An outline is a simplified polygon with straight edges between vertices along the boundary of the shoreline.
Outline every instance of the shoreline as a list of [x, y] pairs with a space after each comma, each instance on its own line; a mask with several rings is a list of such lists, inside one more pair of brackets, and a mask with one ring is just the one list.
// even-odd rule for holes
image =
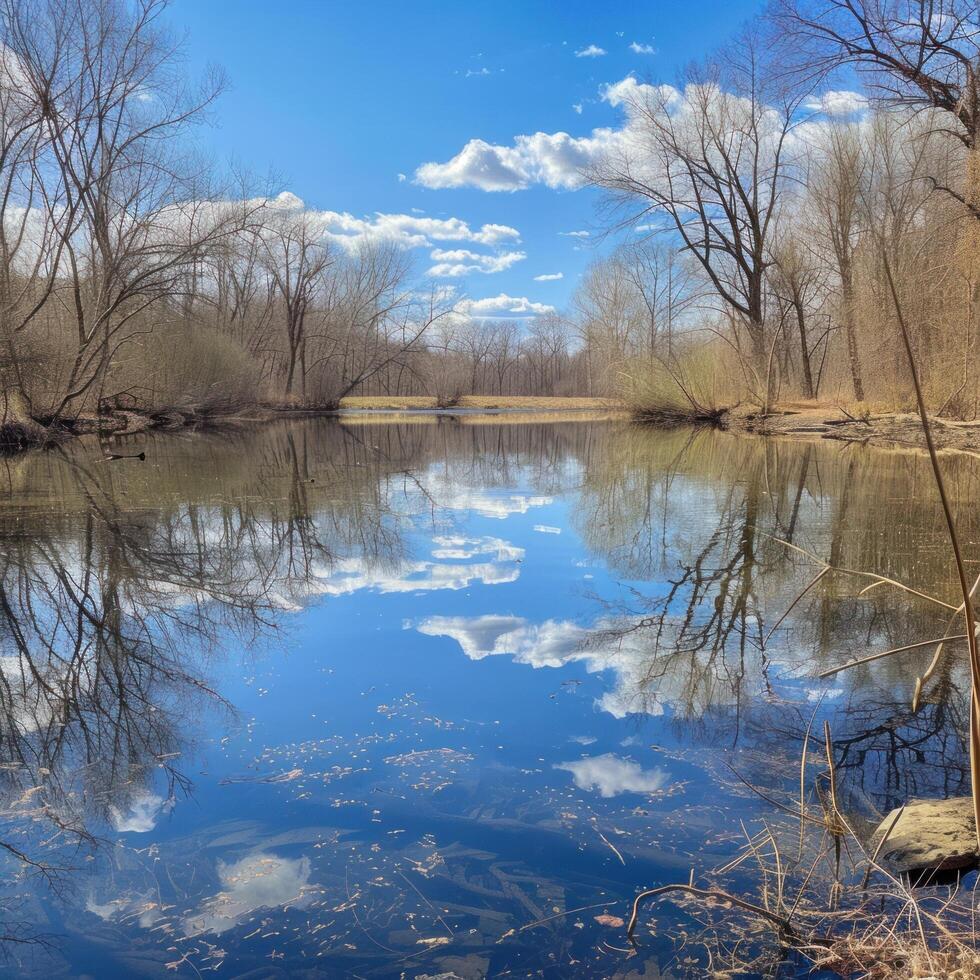
[[128, 409], [117, 409], [97, 415], [86, 414], [52, 425], [35, 419], [9, 422], [6, 427], [0, 426], [0, 456], [11, 457], [30, 451], [58, 445], [83, 436], [96, 436], [110, 439], [134, 436], [146, 432], [233, 428], [291, 419], [333, 418], [367, 422], [392, 422], [409, 419], [446, 418], [475, 421], [480, 418], [519, 418], [525, 421], [554, 421], [559, 419], [606, 418], [629, 418], [622, 404], [612, 399], [515, 396], [511, 397], [465, 396], [454, 406], [437, 406], [435, 397], [355, 397], [342, 399], [339, 407], [310, 407], [261, 404], [230, 412], [204, 412], [174, 408], [151, 412]]
[[[290, 419], [335, 418], [353, 424], [388, 424], [396, 422], [455, 419], [463, 423], [477, 423], [482, 420], [537, 422], [619, 420], [656, 429], [704, 425], [732, 433], [800, 440], [824, 439], [885, 449], [925, 452], [926, 444], [918, 414], [886, 411], [858, 418], [837, 408], [793, 404], [765, 413], [758, 410], [732, 409], [711, 422], [679, 419], [672, 423], [635, 417], [622, 403], [612, 399], [586, 398], [465, 396], [454, 406], [437, 406], [435, 398], [356, 397], [343, 400], [338, 408], [260, 405], [229, 413], [170, 410], [151, 413], [120, 409], [101, 415], [85, 415], [53, 428], [38, 423], [39, 440], [9, 445], [0, 455], [11, 456], [83, 436], [126, 437], [152, 431], [234, 428]], [[941, 452], [980, 455], [980, 422], [964, 422], [931, 417], [934, 441]]]
[[[741, 432], [773, 437], [800, 439], [825, 439], [886, 449], [926, 451], [927, 447], [920, 418], [917, 413], [885, 412], [873, 414], [865, 418], [850, 416], [838, 409], [808, 407], [790, 407], [766, 413], [733, 411], [725, 415], [721, 427], [731, 432]], [[937, 450], [980, 455], [980, 422], [962, 422], [931, 416], [930, 421]]]

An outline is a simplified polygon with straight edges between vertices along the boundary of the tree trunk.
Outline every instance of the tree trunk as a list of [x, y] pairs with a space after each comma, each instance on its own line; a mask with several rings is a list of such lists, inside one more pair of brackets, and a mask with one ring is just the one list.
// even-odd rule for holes
[[31, 418], [27, 400], [17, 385], [7, 384], [0, 384], [0, 452], [16, 451], [40, 444], [44, 441], [44, 428]]
[[803, 397], [809, 400], [814, 399], [814, 387], [806, 331], [804, 311], [800, 302], [795, 299], [794, 306], [800, 338], [803, 376]]
[[859, 402], [863, 402], [865, 398], [861, 365], [854, 321], [853, 285], [850, 267], [845, 266], [841, 269], [843, 301], [843, 316], [850, 368], [855, 399]]

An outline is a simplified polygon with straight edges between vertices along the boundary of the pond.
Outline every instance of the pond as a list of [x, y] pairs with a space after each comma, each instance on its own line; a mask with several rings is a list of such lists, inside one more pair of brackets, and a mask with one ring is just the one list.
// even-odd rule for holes
[[[352, 416], [282, 423], [246, 430], [149, 434], [112, 447], [147, 457], [106, 462], [94, 441], [4, 461], [0, 525], [0, 758], [5, 976], [91, 977], [540, 976], [642, 977], [704, 975], [686, 911], [667, 901], [645, 910], [633, 950], [622, 925], [638, 888], [687, 880], [723, 865], [773, 808], [766, 797], [795, 791], [804, 731], [818, 719], [829, 719], [847, 812], [867, 822], [911, 797], [961, 794], [968, 789], [966, 663], [955, 649], [935, 666], [913, 711], [911, 694], [933, 651], [891, 656], [820, 681], [819, 672], [894, 646], [942, 634], [950, 614], [933, 602], [864, 577], [833, 572], [793, 603], [826, 561], [954, 601], [957, 593], [927, 459], [823, 441], [791, 443], [701, 430], [651, 431], [613, 420]], [[978, 555], [977, 463], [964, 456], [945, 461], [968, 555]]]

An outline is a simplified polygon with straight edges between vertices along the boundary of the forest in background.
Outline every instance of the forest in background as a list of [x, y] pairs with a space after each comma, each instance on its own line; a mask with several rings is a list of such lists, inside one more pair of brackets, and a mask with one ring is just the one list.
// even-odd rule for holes
[[627, 78], [607, 97], [626, 114], [623, 132], [585, 176], [604, 193], [597, 221], [608, 233], [566, 310], [517, 321], [475, 317], [444, 287], [416, 273], [406, 249], [383, 237], [340, 244], [298, 198], [241, 173], [221, 172], [194, 152], [195, 133], [220, 113], [221, 74], [191, 83], [181, 68], [181, 49], [161, 24], [166, 0], [1, 0], [0, 13], [0, 404], [7, 443], [28, 442], [45, 429], [120, 408], [151, 414], [225, 415], [258, 405], [332, 410], [348, 395], [429, 395], [448, 407], [465, 395], [623, 396], [642, 415], [670, 405], [691, 411], [804, 399], [904, 408], [913, 400], [895, 308], [903, 308], [931, 410], [954, 418], [976, 419], [980, 400], [970, 377], [976, 360], [980, 298], [980, 166], [977, 162], [980, 44], [975, 5], [957, 0], [780, 0], [722, 49], [667, 85]]

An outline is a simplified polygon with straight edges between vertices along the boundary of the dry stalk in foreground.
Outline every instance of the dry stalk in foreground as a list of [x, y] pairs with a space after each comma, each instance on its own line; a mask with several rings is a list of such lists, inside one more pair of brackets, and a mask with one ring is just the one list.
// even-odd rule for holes
[[[701, 954], [694, 975], [702, 976], [705, 958], [715, 978], [774, 972], [787, 959], [843, 977], [865, 977], [874, 980], [945, 978], [965, 979], [980, 976], [980, 955], [976, 947], [976, 906], [974, 894], [951, 887], [913, 888], [877, 861], [890, 827], [871, 852], [840, 809], [832, 739], [825, 724], [822, 768], [808, 782], [810, 732], [804, 738], [799, 796], [780, 800], [750, 787], [781, 813], [776, 821], [763, 821], [762, 829], [752, 836], [745, 830], [745, 843], [737, 857], [712, 873], [710, 882], [697, 886], [694, 881], [645, 890], [636, 896], [626, 934], [635, 947], [642, 904], [672, 896], [701, 927], [685, 946], [697, 945]], [[736, 871], [743, 883], [738, 895], [729, 883]], [[746, 875], [751, 882], [750, 890], [743, 888]]]
[[[725, 910], [727, 930], [720, 933], [713, 924], [705, 923], [705, 936], [713, 937], [709, 957], [715, 977], [757, 968], [767, 958], [771, 967], [792, 953], [840, 976], [860, 976], [874, 979], [939, 977], [964, 978], [980, 976], [980, 954], [977, 950], [975, 892], [965, 893], [956, 887], [917, 889], [894, 875], [876, 860], [896, 820], [879, 841], [874, 853], [868, 854], [839, 807], [831, 735], [825, 722], [826, 770], [815, 778], [812, 794], [820, 805], [816, 812], [805, 795], [806, 754], [810, 733], [804, 739], [799, 800], [795, 808], [764, 796], [767, 801], [799, 822], [799, 846], [796, 858], [785, 855], [778, 835], [767, 823], [763, 833], [749, 837], [741, 855], [718, 872], [726, 875], [747, 864], [756, 871], [756, 900], [740, 897], [720, 887], [696, 887], [694, 881], [645, 890], [636, 896], [626, 934], [633, 943], [642, 902], [678, 893], [694, 904], [695, 916], [715, 907]], [[937, 645], [932, 664], [916, 683], [914, 699], [917, 703], [924, 679], [931, 674], [946, 644], [955, 639], [967, 641], [971, 671], [970, 752], [972, 800], [977, 838], [980, 845], [980, 656], [972, 599], [978, 583], [969, 584], [955, 520], [934, 441], [911, 339], [887, 254], [883, 248], [884, 269], [906, 353], [933, 474], [942, 507], [962, 598], [959, 608], [881, 576], [852, 569], [835, 569], [816, 558], [822, 569], [799, 594], [770, 632], [777, 628], [798, 602], [832, 570], [873, 579], [864, 591], [887, 584], [945, 607], [953, 613], [943, 638], [899, 647], [853, 661], [822, 676], [906, 650]], [[776, 939], [758, 953], [760, 925]], [[952, 620], [963, 615], [964, 633], [951, 634]], [[817, 840], [806, 844], [807, 831], [817, 832]]]

